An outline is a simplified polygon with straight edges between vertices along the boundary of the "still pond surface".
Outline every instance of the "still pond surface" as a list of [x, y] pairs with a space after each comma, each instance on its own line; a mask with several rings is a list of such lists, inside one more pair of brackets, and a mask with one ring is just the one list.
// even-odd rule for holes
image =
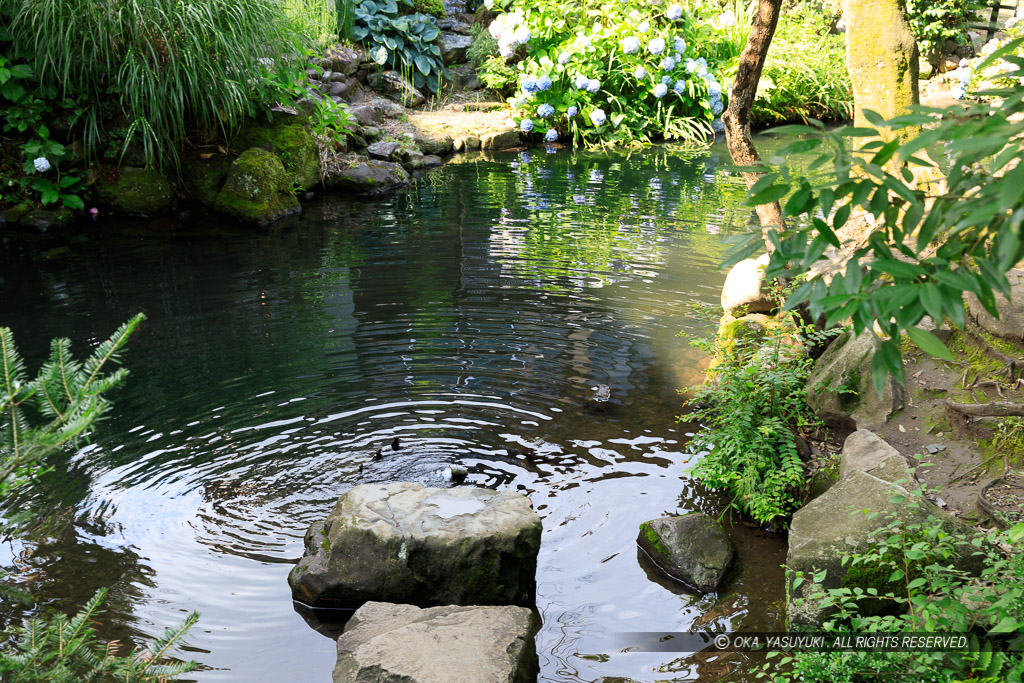
[[[203, 664], [198, 681], [329, 681], [335, 657], [330, 615], [302, 614], [291, 601], [285, 576], [301, 552], [304, 529], [326, 515], [340, 493], [359, 483], [407, 480], [448, 487], [442, 471], [456, 461], [470, 470], [466, 485], [525, 491], [544, 520], [536, 605], [544, 623], [537, 639], [543, 681], [593, 681], [616, 676], [638, 680], [713, 680], [746, 660], [704, 653], [624, 652], [619, 632], [755, 629], [779, 624], [782, 540], [738, 524], [731, 531], [740, 551], [739, 570], [720, 594], [692, 596], [640, 563], [634, 539], [640, 523], [669, 511], [721, 511], [722, 500], [689, 479], [688, 424], [678, 422], [681, 388], [701, 380], [701, 358], [677, 333], [702, 329], [692, 304], [717, 302], [724, 275], [715, 269], [729, 225], [746, 223], [742, 186], [721, 167], [729, 161], [723, 145], [699, 155], [661, 148], [629, 155], [537, 150], [455, 160], [387, 200], [360, 202], [328, 197], [308, 203], [303, 217], [265, 231], [245, 230], [199, 218], [85, 223], [63, 236], [14, 235], [0, 249], [0, 324], [9, 326], [35, 368], [53, 336], [70, 336], [80, 355], [138, 310], [149, 316], [125, 356], [131, 375], [94, 441], [45, 476], [37, 493], [16, 503], [47, 513], [32, 542], [7, 542], [0, 548], [0, 561], [55, 608], [76, 609], [100, 586], [112, 586], [101, 628], [103, 637], [154, 636], [195, 608], [203, 616], [188, 638], [189, 654]], [[609, 386], [612, 398], [604, 412], [587, 409], [598, 385]], [[399, 435], [404, 448], [375, 463], [372, 451]]]

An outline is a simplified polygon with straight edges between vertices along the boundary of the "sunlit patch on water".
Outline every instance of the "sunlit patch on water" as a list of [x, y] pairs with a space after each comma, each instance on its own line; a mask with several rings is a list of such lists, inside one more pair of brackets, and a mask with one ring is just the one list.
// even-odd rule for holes
[[[260, 233], [194, 217], [159, 235], [143, 222], [89, 223], [60, 259], [45, 257], [57, 238], [23, 235], [1, 253], [3, 316], [24, 349], [42, 355], [51, 336], [72, 336], [77, 348], [103, 338], [134, 311], [149, 316], [126, 356], [131, 375], [94, 444], [72, 455], [24, 504], [50, 516], [33, 541], [4, 546], [0, 560], [54, 605], [74, 609], [102, 585], [113, 586], [103, 633], [118, 638], [156, 635], [194, 608], [203, 616], [188, 642], [205, 668], [199, 681], [328, 681], [334, 657], [330, 626], [314, 631], [294, 609], [285, 580], [308, 525], [325, 517], [341, 493], [358, 484], [409, 481], [442, 488], [454, 486], [451, 467], [466, 469], [464, 485], [522, 491], [544, 520], [537, 595], [544, 626], [536, 638], [544, 681], [593, 681], [609, 675], [644, 680], [711, 680], [736, 663], [703, 653], [624, 653], [612, 636], [619, 633], [756, 628], [778, 620], [783, 550], [780, 540], [739, 525], [732, 531], [742, 559], [734, 579], [719, 595], [693, 596], [638, 557], [635, 539], [641, 521], [689, 509], [719, 512], [722, 502], [689, 479], [687, 443], [693, 427], [674, 420], [681, 409], [678, 389], [700, 381], [704, 359], [676, 334], [699, 329], [689, 304], [717, 301], [723, 276], [714, 267], [723, 249], [718, 236], [746, 219], [741, 186], [718, 167], [720, 151], [695, 156], [658, 149], [630, 155], [532, 151], [448, 164], [392, 198], [369, 203], [327, 198], [308, 204], [302, 218]], [[462, 500], [441, 496], [437, 514], [453, 517], [473, 512]]]

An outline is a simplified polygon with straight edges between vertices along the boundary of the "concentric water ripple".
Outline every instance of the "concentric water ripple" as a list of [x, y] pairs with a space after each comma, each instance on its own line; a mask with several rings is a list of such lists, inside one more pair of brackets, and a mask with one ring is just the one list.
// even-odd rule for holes
[[714, 267], [723, 249], [718, 237], [746, 218], [742, 187], [717, 167], [718, 157], [661, 149], [630, 155], [532, 151], [448, 164], [393, 198], [376, 202], [314, 201], [299, 220], [259, 235], [194, 217], [172, 225], [103, 222], [82, 226], [70, 241], [26, 234], [0, 254], [2, 318], [35, 361], [51, 336], [71, 335], [78, 350], [97, 342], [136, 310], [149, 316], [126, 355], [131, 374], [97, 440], [44, 479], [44, 488], [17, 502], [50, 516], [31, 542], [16, 545], [0, 557], [46, 600], [71, 610], [101, 585], [113, 585], [104, 633], [110, 637], [153, 636], [194, 608], [203, 614], [189, 641], [204, 681], [327, 681], [333, 664], [333, 643], [309, 627], [292, 606], [285, 579], [309, 524], [324, 517], [340, 493], [360, 483], [403, 481], [450, 487], [445, 471], [455, 462], [469, 469], [468, 485], [524, 491], [545, 520], [536, 605], [545, 623], [537, 638], [544, 681], [593, 681], [609, 675], [645, 680], [697, 680], [730, 667], [704, 655], [619, 652], [611, 636], [622, 631], [673, 631], [773, 624], [782, 551], [778, 540], [737, 527], [743, 571], [721, 595], [692, 597], [639, 561], [634, 540], [640, 522], [670, 511], [720, 508], [721, 502], [688, 479], [688, 425], [675, 422], [681, 404], [676, 390], [700, 381], [702, 359], [676, 333], [699, 328], [690, 304], [717, 300], [723, 277]]

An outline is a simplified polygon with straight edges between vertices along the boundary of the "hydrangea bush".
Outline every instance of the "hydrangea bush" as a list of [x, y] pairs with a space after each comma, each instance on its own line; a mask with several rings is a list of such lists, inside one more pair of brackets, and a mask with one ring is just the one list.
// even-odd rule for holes
[[501, 12], [488, 28], [498, 45], [501, 58], [518, 61], [519, 87], [510, 101], [515, 122], [524, 133], [539, 132], [549, 143], [566, 136], [588, 143], [605, 142], [622, 143], [645, 142], [657, 137], [700, 141], [722, 130], [720, 116], [726, 105], [727, 90], [721, 77], [721, 65], [715, 61], [722, 52], [716, 40], [726, 41], [729, 21], [722, 21], [718, 11], [694, 7], [688, 9], [668, 0], [632, 0], [582, 8], [576, 0], [501, 0], [489, 3]]

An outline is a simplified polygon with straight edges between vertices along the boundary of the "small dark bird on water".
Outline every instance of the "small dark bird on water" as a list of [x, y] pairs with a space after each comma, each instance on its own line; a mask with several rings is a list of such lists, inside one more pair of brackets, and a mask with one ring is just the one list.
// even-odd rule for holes
[[383, 456], [381, 447], [378, 447], [373, 456], [373, 460], [376, 461], [381, 460]]
[[396, 435], [396, 437], [394, 437], [391, 443], [391, 449], [396, 451], [400, 449], [400, 446], [399, 439]]

